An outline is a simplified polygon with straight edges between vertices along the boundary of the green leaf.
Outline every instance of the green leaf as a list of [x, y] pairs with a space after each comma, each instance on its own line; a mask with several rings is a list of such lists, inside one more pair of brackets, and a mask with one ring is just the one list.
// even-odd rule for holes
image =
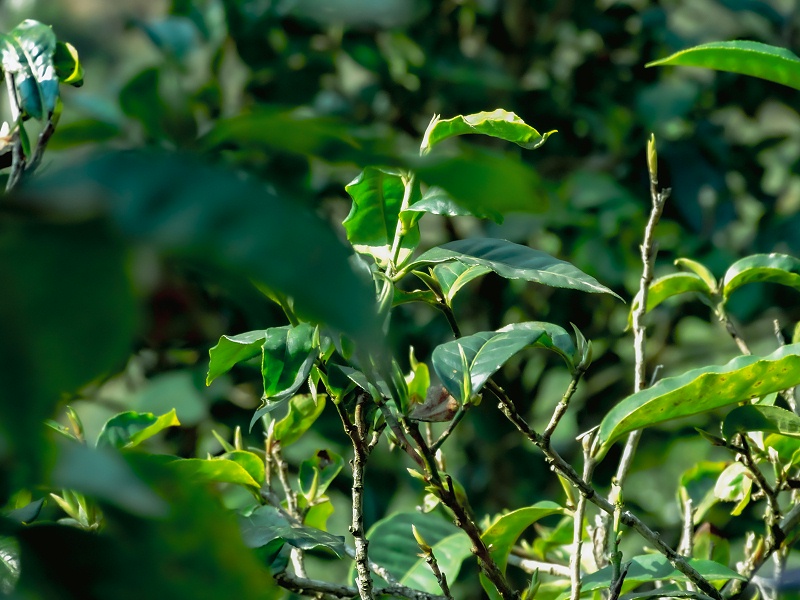
[[753, 477], [745, 465], [737, 462], [730, 464], [720, 475], [716, 483], [714, 490], [716, 498], [722, 501], [738, 502], [737, 506], [732, 510], [731, 515], [738, 516], [747, 505], [750, 500], [753, 482]]
[[266, 330], [257, 330], [233, 336], [222, 336], [217, 344], [209, 350], [209, 366], [205, 384], [210, 385], [216, 378], [230, 370], [234, 365], [254, 357], [260, 354], [267, 334]]
[[702, 264], [689, 258], [679, 258], [674, 261], [675, 266], [681, 267], [690, 271], [701, 277], [706, 283], [709, 290], [714, 294], [718, 292], [717, 287], [718, 283], [712, 272]]
[[[224, 457], [220, 457], [207, 459], [191, 458], [186, 459], [164, 456], [163, 461], [171, 469], [187, 480], [209, 483], [226, 483], [243, 485], [257, 490], [261, 487], [259, 481], [250, 474], [249, 470], [242, 466], [238, 460], [230, 460]], [[242, 457], [237, 457], [240, 461]]]
[[693, 548], [693, 557], [707, 560], [711, 560], [719, 564], [726, 565], [730, 564], [730, 544], [729, 540], [715, 533], [708, 523], [704, 523], [697, 530], [694, 535]]
[[96, 445], [98, 447], [130, 448], [135, 446], [155, 435], [166, 428], [180, 425], [174, 407], [170, 412], [157, 417], [152, 413], [144, 413], [129, 411], [114, 416], [105, 423], [99, 434]]
[[274, 440], [280, 443], [284, 448], [298, 440], [313, 424], [322, 413], [326, 403], [326, 396], [318, 395], [316, 399], [310, 394], [294, 395], [289, 402], [288, 414], [274, 425], [273, 436]]
[[245, 545], [251, 548], [261, 548], [276, 539], [282, 539], [288, 544], [301, 549], [308, 550], [322, 547], [331, 550], [340, 558], [345, 556], [344, 537], [333, 535], [318, 529], [290, 523], [285, 518], [275, 507], [266, 505], [257, 508], [250, 513], [239, 517], [240, 526]]
[[16, 540], [12, 537], [0, 536], [0, 592], [4, 595], [11, 595], [18, 581], [20, 573], [20, 565], [19, 546]]
[[[349, 214], [343, 222], [349, 240], [356, 251], [373, 256], [380, 266], [386, 266], [391, 258], [391, 251], [400, 216], [400, 211], [405, 192], [405, 184], [406, 178], [401, 170], [371, 167], [367, 167], [345, 188], [352, 200], [352, 206]], [[410, 256], [419, 242], [419, 229], [417, 223], [422, 213], [410, 212], [403, 216], [403, 238], [397, 264], [402, 265]], [[415, 184], [411, 199], [412, 202], [418, 198], [420, 188]]]
[[736, 262], [729, 268], [724, 277], [722, 291], [723, 297], [727, 299], [735, 290], [746, 284], [755, 282], [764, 283], [775, 283], [791, 287], [800, 291], [800, 259], [784, 254], [773, 253], [748, 256]]
[[8, 34], [0, 34], [0, 52], [2, 56], [3, 70], [14, 75], [14, 81], [21, 112], [41, 121], [54, 112], [58, 95], [58, 80], [53, 62], [53, 58], [56, 48], [56, 37], [50, 27], [31, 19], [27, 19], [21, 23]]
[[666, 58], [648, 63], [646, 67], [670, 65], [700, 67], [737, 73], [757, 77], [785, 85], [800, 90], [800, 58], [787, 49], [751, 41], [727, 41], [708, 43], [678, 52]]
[[[210, 165], [194, 156], [159, 152], [105, 152], [101, 155], [61, 170], [55, 169], [39, 176], [26, 187], [24, 205], [50, 209], [61, 216], [106, 215], [128, 241], [150, 243], [158, 252], [188, 257], [246, 275], [292, 298], [295, 310], [305, 319], [322, 322], [371, 348], [381, 344], [373, 283], [357, 274], [350, 262], [352, 254], [338, 239], [328, 224], [295, 202], [278, 196], [264, 185], [233, 171]], [[321, 293], [321, 290], [336, 290], [335, 294]]]
[[262, 416], [288, 401], [307, 380], [314, 362], [318, 355], [318, 350], [314, 327], [306, 323], [302, 323], [295, 327], [288, 326], [266, 329], [265, 340], [262, 349], [262, 374], [264, 389], [262, 405], [251, 418], [250, 430]]
[[776, 433], [787, 436], [800, 438], [800, 418], [795, 413], [776, 406], [752, 405], [746, 405], [733, 409], [726, 417], [723, 424], [723, 435], [729, 440], [737, 433], [742, 433], [752, 431], [759, 431], [771, 433]]
[[440, 215], [453, 216], [472, 216], [471, 212], [459, 204], [441, 187], [431, 186], [422, 196], [422, 197], [407, 208], [407, 212], [417, 212]]
[[695, 524], [702, 522], [708, 510], [718, 502], [714, 492], [714, 488], [717, 480], [728, 464], [722, 462], [700, 461], [682, 474], [680, 480], [680, 487], [686, 490], [693, 502], [695, 507], [694, 520]]
[[767, 357], [741, 356], [724, 365], [704, 367], [689, 371], [680, 376], [662, 379], [652, 386], [628, 397], [617, 404], [601, 422], [598, 434], [597, 459], [602, 458], [616, 439], [628, 432], [676, 418], [690, 416], [790, 388], [800, 384], [800, 344], [783, 346]]
[[53, 64], [58, 79], [61, 83], [79, 87], [83, 85], [84, 70], [79, 58], [78, 52], [75, 47], [68, 43], [57, 41], [53, 57]]
[[433, 267], [433, 274], [438, 281], [447, 303], [451, 304], [457, 292], [471, 281], [487, 273], [492, 272], [492, 269], [487, 266], [477, 264], [469, 265], [459, 261], [454, 261], [437, 264]]
[[[670, 297], [684, 293], [697, 292], [711, 298], [713, 292], [706, 280], [694, 273], [673, 273], [659, 278], [652, 282], [648, 290], [647, 305], [647, 313]], [[632, 324], [632, 314], [640, 307], [640, 294], [637, 294], [633, 301], [629, 315], [629, 324]]]
[[608, 293], [620, 298], [616, 294], [568, 262], [557, 259], [543, 252], [505, 240], [490, 238], [470, 238], [452, 242], [430, 249], [418, 257], [412, 264], [405, 267], [404, 271], [455, 261], [471, 266], [483, 266], [506, 278], [513, 279], [521, 279], [555, 287], [567, 288], [594, 293]]
[[441, 120], [438, 115], [434, 116], [424, 135], [421, 147], [421, 153], [426, 154], [436, 144], [447, 138], [467, 134], [481, 134], [513, 142], [526, 149], [535, 149], [542, 145], [555, 131], [550, 131], [542, 135], [535, 129], [527, 124], [514, 113], [499, 109], [489, 112], [482, 112], [464, 116], [460, 115], [446, 120]]
[[572, 340], [563, 328], [553, 324], [541, 322], [526, 322], [507, 326], [497, 331], [486, 331], [467, 336], [440, 345], [432, 352], [432, 362], [434, 370], [452, 396], [462, 403], [468, 402], [471, 396], [478, 393], [489, 378], [512, 356], [527, 346], [541, 347], [555, 351], [571, 366], [575, 349]]
[[225, 453], [215, 460], [228, 460], [236, 463], [245, 470], [256, 483], [260, 486], [264, 484], [265, 480], [265, 464], [261, 457], [252, 452], [244, 450], [233, 450]]
[[[662, 554], [648, 554], [632, 558], [623, 586], [623, 593], [645, 583], [660, 581], [668, 581], [686, 583], [690, 581], [686, 576], [672, 566]], [[709, 560], [690, 559], [689, 564], [705, 578], [712, 582], [733, 579], [746, 580], [746, 578], [724, 566]], [[591, 592], [609, 588], [613, 568], [609, 566], [582, 577], [581, 596], [587, 595]], [[559, 600], [570, 597], [568, 592], [559, 597]]]
[[302, 462], [299, 469], [299, 479], [300, 489], [309, 502], [321, 497], [341, 470], [344, 464], [344, 459], [339, 455], [329, 450], [317, 450], [313, 457]]
[[464, 560], [471, 556], [471, 543], [467, 535], [448, 520], [436, 513], [404, 512], [393, 514], [377, 522], [368, 532], [370, 555], [371, 559], [386, 568], [401, 584], [433, 594], [440, 594], [441, 591], [435, 578], [424, 558], [419, 556], [420, 550], [412, 532], [413, 524], [434, 552], [441, 571], [447, 575], [449, 581], [456, 581], [459, 571]]
[[[521, 534], [532, 524], [545, 517], [556, 514], [563, 514], [564, 509], [556, 503], [548, 501], [542, 501], [528, 507], [523, 508], [504, 514], [494, 521], [482, 534], [481, 538], [489, 549], [492, 556], [500, 570], [504, 573], [511, 549]], [[481, 575], [481, 583], [488, 596], [494, 600], [501, 597], [488, 579]]]

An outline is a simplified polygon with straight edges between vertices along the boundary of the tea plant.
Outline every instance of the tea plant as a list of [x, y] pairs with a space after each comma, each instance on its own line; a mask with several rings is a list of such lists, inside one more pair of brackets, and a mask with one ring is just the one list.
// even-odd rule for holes
[[[285, 314], [286, 325], [222, 337], [209, 352], [208, 385], [245, 361], [259, 363], [264, 400], [250, 421], [251, 430], [263, 426], [264, 446], [248, 446], [240, 429], [229, 439], [216, 435], [224, 452], [204, 459], [142, 452], [143, 443], [180, 424], [174, 409], [160, 415], [129, 410], [107, 420], [96, 440], [88, 440], [77, 412], [67, 409], [67, 425], [48, 422], [64, 439], [57, 442], [32, 434], [37, 417], [49, 412], [60, 389], [34, 378], [36, 358], [4, 349], [3, 360], [19, 367], [20, 380], [10, 389], [28, 400], [30, 416], [14, 424], [6, 413], [0, 458], [9, 463], [41, 443], [54, 465], [37, 465], [2, 488], [11, 508], [2, 521], [3, 589], [23, 596], [98, 597], [191, 596], [174, 573], [206, 579], [192, 597], [278, 598], [280, 587], [305, 597], [451, 599], [464, 563], [475, 557], [484, 593], [491, 598], [619, 597], [643, 586], [633, 597], [729, 598], [752, 582], [764, 596], [774, 597], [799, 528], [800, 423], [793, 390], [800, 382], [800, 329], [787, 345], [778, 326], [774, 352], [755, 357], [729, 314], [728, 303], [735, 290], [758, 281], [800, 289], [800, 259], [786, 255], [754, 255], [737, 260], [720, 280], [696, 260], [678, 258], [682, 272], [655, 278], [657, 226], [670, 192], [659, 187], [655, 138], [646, 146], [651, 208], [641, 247], [642, 268], [638, 295], [630, 302], [636, 388], [578, 441], [584, 461], [577, 469], [550, 443], [586, 373], [592, 368], [593, 344], [574, 326], [537, 321], [512, 323], [494, 331], [464, 331], [455, 298], [470, 282], [488, 274], [559, 288], [558, 294], [617, 294], [570, 263], [529, 247], [494, 238], [462, 238], [420, 252], [420, 225], [426, 214], [500, 219], [518, 200], [496, 202], [447, 179], [445, 139], [480, 134], [536, 150], [555, 132], [540, 133], [515, 114], [501, 110], [432, 120], [422, 138], [419, 158], [391, 159], [383, 166], [368, 166], [346, 188], [353, 205], [342, 227], [354, 252], [346, 252], [320, 221], [253, 181], [189, 158], [158, 154], [112, 153], [84, 166], [84, 181], [44, 177], [10, 200], [19, 211], [40, 210], [50, 220], [10, 219], [0, 244], [4, 259], [15, 249], [28, 248], [32, 262], [2, 266], [14, 292], [32, 287], [22, 270], [43, 264], [51, 274], [69, 266], [35, 254], [30, 241], [53, 235], [75, 244], [97, 239], [107, 242], [101, 270], [92, 244], [84, 254], [87, 273], [68, 284], [64, 302], [103, 271], [122, 271], [126, 254], [75, 214], [113, 223], [126, 239], [151, 238], [160, 250], [198, 256], [212, 249], [220, 263], [246, 270]], [[448, 468], [448, 452], [467, 413], [496, 409], [518, 430], [521, 442], [535, 447], [563, 487], [564, 496], [486, 516], [473, 513], [468, 490]], [[48, 27], [27, 21], [4, 38], [3, 68], [9, 87], [8, 190], [38, 165], [60, 111], [57, 82], [79, 84], [81, 67], [71, 46], [56, 44]], [[626, 479], [644, 428], [728, 407], [718, 429], [697, 434], [731, 453], [727, 463], [701, 463], [683, 475], [677, 488], [684, 522], [680, 544], [674, 548], [625, 504]], [[704, 366], [664, 379], [647, 372], [645, 315], [663, 302], [685, 292], [701, 299], [742, 352], [725, 365]], [[526, 348], [550, 350], [564, 362], [571, 378], [543, 429], [537, 430], [494, 377], [511, 358]], [[662, 62], [727, 68], [797, 86], [800, 61], [785, 51], [744, 42], [693, 49]], [[410, 506], [366, 528], [364, 508], [372, 454], [384, 442], [424, 489], [420, 511]], [[388, 335], [403, 306], [414, 303], [442, 315], [454, 337], [421, 358], [409, 347], [394, 353]], [[751, 531], [741, 552], [711, 530], [706, 513], [718, 502], [735, 502], [734, 517], [754, 503], [764, 514], [764, 530]], [[338, 419], [353, 455], [318, 447], [294, 467], [285, 450], [311, 431], [320, 419]], [[352, 509], [348, 535], [327, 525], [334, 508], [327, 490], [344, 478], [347, 462]], [[595, 468], [623, 437], [626, 441], [609, 490], [592, 482]], [[306, 555], [313, 551], [336, 555], [342, 576], [333, 582], [314, 574]], [[125, 347], [131, 325], [113, 320], [125, 310], [92, 316], [121, 330], [118, 338], [98, 327], [114, 357]], [[114, 365], [104, 357], [96, 358], [60, 379], [77, 388]], [[43, 484], [63, 515], [58, 524], [37, 522], [45, 501], [27, 491]], [[207, 488], [245, 491], [239, 505], [224, 510]], [[119, 290], [119, 307], [131, 310], [133, 291], [116, 279], [102, 284]], [[225, 192], [194, 213], [193, 194], [207, 188]], [[50, 347], [53, 369], [75, 349], [69, 342]], [[31, 118], [43, 124], [36, 148], [31, 150], [25, 122]], [[546, 518], [556, 526], [539, 528], [536, 543], [521, 542], [524, 531]], [[87, 194], [86, 181], [108, 192], [110, 203]], [[768, 559], [775, 560], [772, 580], [756, 576]], [[517, 590], [510, 568], [526, 573], [527, 587]], [[622, 536], [630, 528], [641, 541], [622, 546]], [[77, 214], [63, 210], [63, 200], [80, 201]], [[23, 324], [31, 308], [18, 301]], [[202, 239], [186, 220], [199, 229], [213, 223]], [[231, 196], [252, 211], [232, 209]]]

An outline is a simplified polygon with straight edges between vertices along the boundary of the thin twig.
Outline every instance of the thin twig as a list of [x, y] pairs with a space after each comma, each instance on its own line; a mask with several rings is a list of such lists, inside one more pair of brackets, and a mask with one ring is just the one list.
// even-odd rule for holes
[[720, 309], [717, 313], [719, 319], [725, 327], [727, 331], [734, 341], [742, 354], [746, 355], [750, 355], [752, 354], [747, 344], [738, 331], [734, 323], [730, 317], [725, 311]]
[[[570, 558], [571, 600], [579, 600], [581, 596], [581, 559], [583, 540], [583, 522], [585, 514], [587, 498], [580, 494], [573, 518], [573, 552]], [[592, 457], [592, 447], [596, 433], [584, 437], [582, 441], [584, 462], [583, 480], [589, 482], [597, 462]], [[573, 383], [577, 386], [577, 380], [574, 375], [568, 391], [573, 388]], [[547, 430], [544, 435], [545, 443], [549, 443], [549, 438]], [[552, 430], [557, 424], [557, 420], [551, 420]]]
[[[300, 595], [313, 595], [325, 598], [353, 598], [359, 595], [359, 591], [355, 587], [330, 583], [325, 581], [296, 577], [284, 572], [275, 576], [277, 583], [284, 588]], [[407, 598], [411, 600], [446, 600], [444, 596], [432, 594], [412, 589], [402, 585], [392, 584], [386, 586], [378, 587], [374, 590], [376, 596], [390, 596]]]
[[558, 403], [550, 420], [542, 435], [543, 444], [549, 445], [552, 435], [561, 419], [567, 410], [571, 399], [577, 389], [580, 380], [584, 374], [585, 368], [582, 364], [578, 366], [573, 373], [571, 381], [561, 399]]
[[435, 454], [453, 432], [464, 417], [467, 411], [472, 406], [471, 402], [466, 404], [462, 404], [457, 410], [453, 418], [446, 429], [430, 447], [432, 453]]
[[753, 477], [765, 495], [767, 500], [767, 508], [765, 517], [766, 529], [766, 535], [765, 542], [768, 547], [778, 546], [783, 542], [785, 535], [779, 526], [779, 520], [781, 517], [781, 512], [776, 492], [772, 488], [769, 484], [753, 458], [749, 444], [745, 435], [739, 433], [741, 440], [741, 445], [744, 451], [741, 455], [745, 466]]
[[[286, 499], [287, 513], [301, 523], [303, 518], [298, 509], [297, 496], [296, 492], [292, 488], [288, 478], [288, 465], [283, 457], [279, 444], [272, 444], [270, 451], [270, 459], [278, 475]], [[302, 549], [296, 547], [292, 547], [290, 553], [291, 562], [297, 576], [302, 577], [307, 577], [304, 562], [304, 553]]]
[[10, 71], [6, 70], [5, 77], [8, 93], [11, 123], [16, 126], [11, 140], [12, 146], [12, 160], [11, 171], [8, 178], [6, 186], [6, 192], [10, 191], [17, 185], [25, 170], [25, 157], [22, 146], [20, 130], [23, 126], [14, 76]]
[[508, 564], [515, 566], [520, 569], [529, 574], [536, 572], [547, 574], [560, 577], [570, 577], [570, 567], [568, 566], [555, 563], [549, 563], [517, 555], [512, 551], [508, 558]]

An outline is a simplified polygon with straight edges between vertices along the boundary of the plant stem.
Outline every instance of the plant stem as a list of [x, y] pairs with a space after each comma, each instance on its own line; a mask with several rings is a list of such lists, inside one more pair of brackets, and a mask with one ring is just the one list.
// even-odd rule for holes
[[[330, 583], [325, 581], [296, 577], [285, 572], [274, 577], [280, 586], [299, 595], [318, 596], [322, 594], [322, 598], [352, 598], [358, 596], [359, 592], [355, 587]], [[446, 600], [444, 596], [427, 593], [397, 584], [391, 584], [387, 586], [375, 588], [375, 594], [379, 596], [391, 596], [407, 598], [411, 600]]]
[[[573, 541], [574, 549], [570, 558], [571, 600], [579, 600], [581, 596], [581, 559], [583, 540], [583, 522], [585, 514], [587, 499], [585, 495], [579, 495], [576, 508], [573, 518]], [[591, 452], [594, 439], [594, 435], [589, 435], [583, 438], [583, 453], [584, 459], [583, 480], [589, 482], [597, 462], [592, 458]], [[543, 436], [545, 443], [549, 444], [549, 438], [547, 430]], [[572, 383], [578, 384], [574, 375], [568, 391], [574, 387]], [[556, 422], [551, 421], [552, 429], [555, 429]]]
[[561, 419], [568, 409], [569, 403], [577, 388], [581, 378], [584, 374], [585, 368], [583, 365], [579, 365], [573, 373], [571, 381], [561, 399], [557, 405], [551, 418], [549, 423], [542, 434], [543, 443], [549, 446], [551, 437]]
[[8, 178], [6, 186], [6, 192], [10, 191], [17, 185], [23, 174], [25, 169], [25, 159], [19, 129], [23, 127], [20, 108], [17, 96], [16, 87], [13, 74], [7, 70], [5, 72], [5, 79], [7, 87], [11, 122], [17, 127], [12, 135], [12, 160], [11, 171]]
[[508, 559], [508, 563], [513, 565], [521, 569], [527, 573], [531, 574], [537, 571], [551, 575], [561, 577], [570, 577], [571, 574], [570, 567], [559, 564], [542, 562], [537, 560], [518, 556], [512, 553]]

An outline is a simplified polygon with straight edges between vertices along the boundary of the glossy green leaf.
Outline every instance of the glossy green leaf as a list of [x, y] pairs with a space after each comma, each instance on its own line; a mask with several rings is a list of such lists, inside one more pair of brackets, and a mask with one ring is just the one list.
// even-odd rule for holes
[[744, 285], [750, 283], [775, 283], [790, 287], [800, 291], [800, 259], [784, 254], [773, 253], [748, 256], [734, 263], [727, 271], [723, 279], [722, 292], [724, 297], [728, 298], [732, 292]]
[[723, 424], [723, 435], [729, 440], [737, 433], [742, 433], [752, 431], [760, 431], [770, 433], [776, 433], [787, 436], [800, 438], [800, 418], [795, 413], [776, 406], [752, 405], [746, 405], [733, 409], [726, 417]]
[[[381, 343], [373, 284], [357, 274], [350, 262], [352, 254], [337, 238], [329, 225], [296, 202], [282, 198], [260, 183], [227, 169], [211, 166], [196, 157], [174, 153], [107, 152], [63, 170], [53, 169], [39, 176], [26, 189], [24, 205], [50, 209], [62, 217], [69, 215], [106, 215], [128, 240], [148, 243], [162, 253], [181, 255], [227, 267], [252, 278], [292, 298], [295, 310], [303, 317], [324, 323], [369, 347]], [[285, 257], [291, 248], [291, 260], [280, 260], [275, 257]], [[320, 290], [337, 290], [335, 294], [320, 293]]]
[[233, 450], [223, 454], [215, 460], [228, 460], [236, 463], [245, 470], [258, 485], [263, 485], [265, 481], [265, 464], [263, 459], [258, 455], [253, 452], [245, 450]]
[[767, 357], [741, 356], [724, 365], [704, 367], [689, 371], [680, 376], [662, 379], [652, 386], [628, 397], [617, 404], [601, 422], [597, 439], [597, 457], [602, 458], [614, 441], [626, 433], [672, 419], [698, 414], [800, 385], [800, 343], [782, 347]]
[[[494, 521], [483, 533], [481, 538], [490, 550], [491, 555], [502, 572], [505, 572], [509, 555], [512, 547], [523, 532], [534, 523], [545, 517], [557, 514], [563, 514], [564, 509], [556, 503], [548, 501], [542, 501], [528, 507], [523, 508], [504, 514]], [[481, 583], [488, 596], [493, 600], [500, 599], [499, 594], [489, 580], [481, 574]]]
[[555, 351], [571, 366], [575, 349], [571, 338], [562, 327], [548, 323], [540, 322], [526, 322], [507, 326], [497, 331], [480, 332], [439, 345], [432, 353], [432, 362], [434, 370], [452, 396], [462, 403], [468, 402], [471, 396], [478, 393], [489, 378], [512, 356], [527, 346], [541, 347]]
[[322, 496], [335, 478], [343, 468], [344, 460], [341, 456], [329, 450], [318, 450], [312, 458], [302, 462], [299, 469], [299, 478], [300, 490], [310, 502]]
[[407, 212], [416, 212], [450, 216], [472, 216], [471, 212], [459, 204], [448, 194], [446, 190], [436, 186], [430, 186], [421, 198], [409, 206]]
[[209, 366], [205, 384], [209, 385], [218, 377], [227, 372], [236, 364], [254, 357], [260, 354], [267, 334], [266, 330], [257, 330], [233, 336], [222, 336], [217, 344], [209, 350]]
[[180, 425], [174, 408], [169, 412], [157, 417], [152, 413], [143, 413], [132, 411], [128, 411], [114, 416], [105, 423], [98, 436], [96, 446], [100, 448], [104, 447], [125, 448], [133, 447], [150, 438], [167, 428]]
[[239, 462], [221, 457], [206, 459], [164, 457], [164, 462], [171, 469], [178, 473], [184, 478], [188, 480], [206, 483], [228, 483], [246, 486], [258, 490], [261, 484]]
[[448, 581], [456, 581], [461, 565], [470, 555], [471, 544], [467, 535], [448, 520], [436, 513], [405, 512], [393, 514], [377, 522], [369, 531], [367, 535], [371, 559], [382, 566], [403, 585], [435, 594], [442, 593], [435, 578], [423, 556], [419, 556], [420, 550], [412, 532], [412, 524], [432, 549], [441, 571], [447, 575]]
[[506, 278], [513, 279], [521, 279], [555, 287], [567, 288], [594, 293], [608, 293], [618, 297], [614, 292], [598, 283], [595, 279], [581, 271], [570, 263], [555, 258], [546, 253], [501, 239], [487, 238], [470, 238], [451, 242], [427, 251], [418, 257], [405, 270], [417, 269], [442, 263], [457, 261], [469, 266], [483, 266]]
[[56, 49], [56, 38], [51, 27], [28, 18], [7, 34], [0, 34], [0, 53], [2, 57], [3, 70], [14, 75], [14, 81], [21, 112], [41, 121], [54, 112], [58, 95], [58, 80], [52, 58]]
[[[673, 273], [654, 280], [648, 289], [647, 306], [647, 313], [672, 296], [692, 292], [703, 294], [710, 298], [713, 293], [706, 280], [694, 273]], [[640, 297], [638, 293], [633, 301], [629, 317], [629, 323], [632, 323], [632, 314], [641, 306]]]
[[745, 465], [737, 462], [730, 464], [720, 475], [716, 483], [714, 490], [715, 496], [722, 501], [737, 502], [737, 506], [730, 512], [734, 516], [738, 516], [747, 505], [750, 500], [753, 483], [753, 477]]
[[20, 572], [20, 565], [19, 546], [16, 540], [12, 537], [4, 536], [0, 536], [0, 592], [4, 595], [11, 595], [18, 581]]
[[791, 50], [751, 41], [726, 41], [708, 43], [678, 52], [666, 58], [648, 63], [646, 66], [665, 66], [670, 65], [700, 67], [737, 73], [761, 78], [778, 83], [800, 90], [800, 59]]
[[84, 70], [79, 58], [78, 50], [71, 44], [57, 41], [53, 57], [53, 63], [56, 74], [60, 83], [71, 85], [75, 87], [79, 87], [83, 85]]
[[471, 281], [487, 273], [492, 272], [490, 267], [478, 264], [469, 265], [459, 261], [452, 261], [438, 264], [433, 267], [433, 274], [439, 283], [445, 299], [448, 304], [452, 303], [453, 299], [458, 291]]
[[344, 538], [330, 534], [324, 531], [300, 525], [292, 524], [274, 507], [266, 505], [257, 508], [249, 514], [240, 516], [239, 520], [245, 545], [251, 548], [260, 548], [278, 538], [282, 539], [289, 545], [306, 550], [318, 548], [326, 548], [332, 551], [340, 558], [345, 556]]
[[690, 271], [694, 273], [703, 279], [712, 293], [716, 293], [718, 283], [712, 272], [704, 265], [698, 262], [688, 258], [679, 258], [674, 261], [675, 265]]
[[301, 394], [291, 397], [287, 415], [275, 424], [273, 431], [273, 439], [281, 444], [284, 448], [298, 440], [313, 424], [322, 413], [326, 403], [326, 396], [320, 394], [315, 398], [310, 394]]
[[[345, 188], [352, 200], [352, 206], [349, 214], [343, 222], [349, 240], [357, 252], [372, 255], [380, 266], [385, 266], [391, 258], [391, 253], [405, 192], [405, 178], [401, 170], [367, 167]], [[401, 265], [409, 258], [419, 242], [419, 229], [417, 223], [422, 213], [408, 212], [403, 219], [404, 235], [396, 264]], [[419, 188], [416, 184], [412, 192], [411, 201], [415, 201], [419, 195]]]
[[800, 464], [800, 439], [778, 434], [770, 434], [764, 437], [764, 447], [768, 449], [771, 448], [777, 452], [779, 459], [785, 470], [789, 470]]
[[251, 419], [250, 430], [261, 417], [287, 401], [305, 384], [318, 353], [315, 337], [315, 327], [304, 322], [295, 327], [287, 326], [272, 328], [265, 331], [265, 339], [262, 349], [262, 375], [264, 390], [262, 404]]
[[555, 131], [550, 131], [542, 135], [535, 129], [527, 124], [513, 112], [509, 112], [502, 109], [497, 109], [491, 112], [487, 111], [464, 116], [460, 115], [446, 120], [439, 119], [439, 115], [435, 115], [429, 125], [423, 137], [421, 151], [424, 155], [436, 144], [451, 137], [467, 134], [481, 134], [512, 142], [526, 149], [535, 149], [542, 145]]
[[[689, 582], [688, 578], [672, 566], [662, 554], [648, 554], [632, 558], [623, 586], [623, 593], [628, 591], [644, 583], [649, 583], [659, 581], [668, 581], [684, 583]], [[725, 581], [731, 579], [746, 579], [727, 567], [709, 560], [691, 559], [688, 563], [710, 582]], [[613, 568], [609, 566], [584, 576], [581, 581], [581, 596], [587, 595], [592, 592], [609, 588]], [[559, 597], [559, 600], [570, 597], [568, 593]]]

